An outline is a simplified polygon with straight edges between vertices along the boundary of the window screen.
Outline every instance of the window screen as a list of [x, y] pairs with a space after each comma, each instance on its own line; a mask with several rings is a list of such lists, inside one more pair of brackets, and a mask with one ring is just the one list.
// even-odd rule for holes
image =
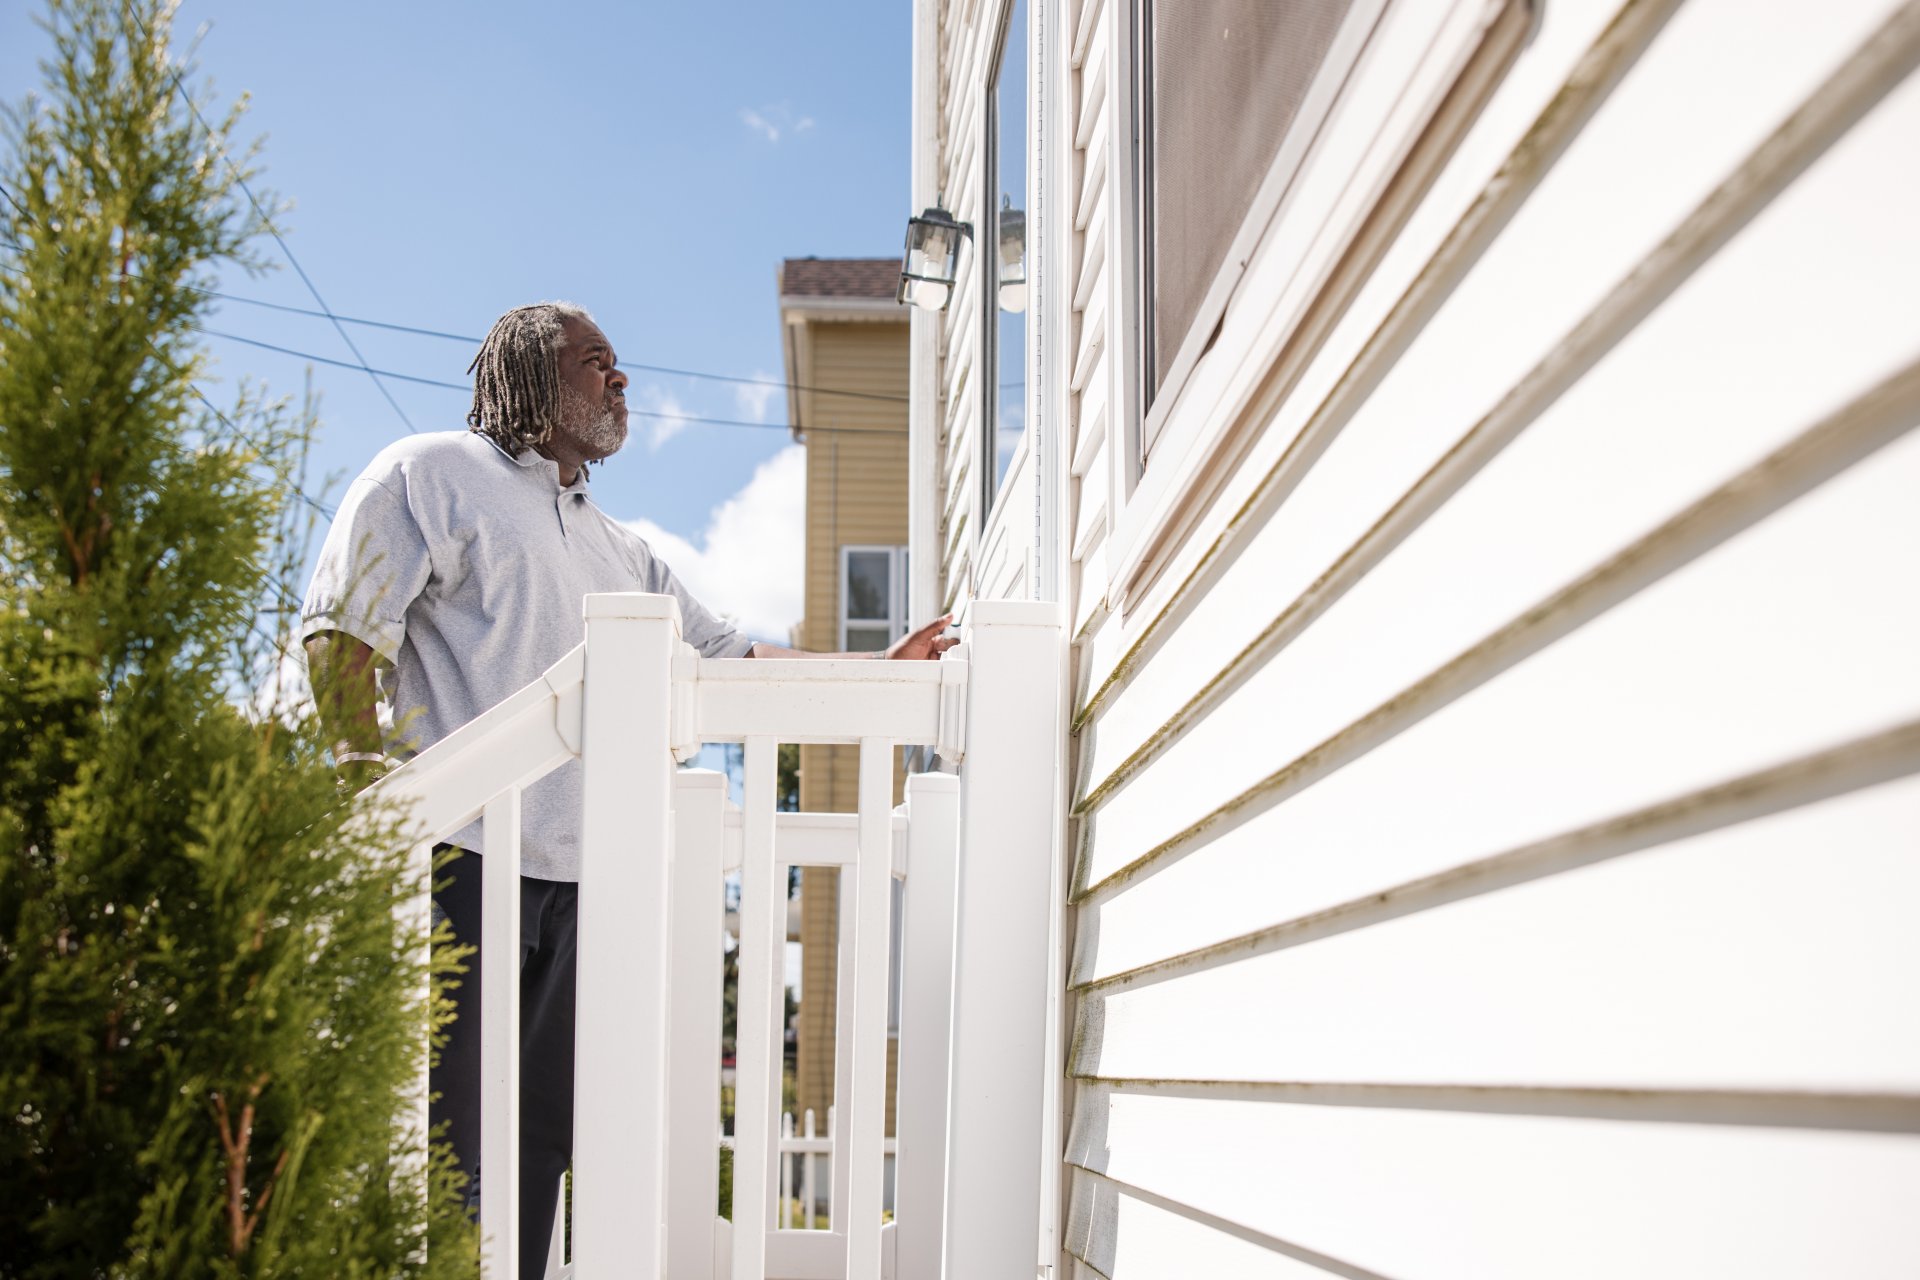
[[1350, 0], [1145, 0], [1149, 92], [1145, 106], [1145, 187], [1150, 241], [1147, 253], [1150, 312], [1148, 330], [1149, 398], [1160, 389], [1288, 132], [1350, 6]]

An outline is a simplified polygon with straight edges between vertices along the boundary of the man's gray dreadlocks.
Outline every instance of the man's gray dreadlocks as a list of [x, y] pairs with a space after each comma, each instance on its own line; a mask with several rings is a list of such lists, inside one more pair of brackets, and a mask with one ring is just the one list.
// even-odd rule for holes
[[516, 458], [529, 448], [547, 441], [561, 418], [561, 387], [556, 356], [564, 340], [563, 318], [592, 321], [585, 309], [568, 302], [543, 302], [508, 311], [493, 324], [468, 371], [473, 376], [474, 398], [467, 421], [472, 431], [488, 436]]

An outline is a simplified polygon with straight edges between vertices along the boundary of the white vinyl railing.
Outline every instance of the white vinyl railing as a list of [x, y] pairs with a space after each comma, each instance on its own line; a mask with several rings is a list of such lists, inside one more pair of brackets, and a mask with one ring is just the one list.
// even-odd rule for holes
[[[374, 794], [406, 805], [418, 854], [484, 813], [482, 1193], [483, 1274], [498, 1280], [513, 1274], [520, 1194], [553, 1195], [556, 1189], [517, 1186], [519, 797], [525, 787], [576, 756], [584, 771], [571, 1274], [700, 1280], [872, 1280], [945, 1274], [949, 1221], [967, 1221], [969, 1254], [1005, 1259], [1008, 1275], [1031, 1274], [1039, 1225], [1042, 1146], [1049, 926], [1058, 909], [1050, 864], [1060, 632], [1056, 608], [1027, 602], [976, 603], [965, 641], [938, 662], [703, 660], [682, 643], [672, 597], [619, 594], [586, 597], [586, 641], [535, 682], [382, 780]], [[776, 1225], [787, 867], [842, 868], [835, 1089], [837, 1120], [827, 1232]], [[732, 1224], [717, 1218], [723, 878], [737, 867], [741, 880]], [[850, 743], [861, 748], [857, 813], [776, 813], [776, 756], [779, 743]], [[890, 918], [893, 880], [904, 880], [894, 1224], [882, 1225]], [[745, 803], [730, 806], [721, 774], [675, 768], [706, 742], [744, 743]], [[930, 746], [962, 771], [910, 776], [903, 806], [892, 806], [894, 761], [901, 746]]]

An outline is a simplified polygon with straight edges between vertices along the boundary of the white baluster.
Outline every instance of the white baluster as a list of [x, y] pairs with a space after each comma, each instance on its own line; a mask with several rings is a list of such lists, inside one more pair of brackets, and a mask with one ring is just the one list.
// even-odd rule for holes
[[[785, 981], [786, 911], [789, 869], [780, 859], [780, 843], [776, 818], [774, 885], [777, 901], [773, 908], [776, 919], [773, 931], [772, 956], [769, 966], [772, 976], [772, 991], [769, 1003], [769, 1030], [771, 1050], [771, 1115], [777, 1119], [766, 1127], [767, 1167], [774, 1172], [770, 1178], [770, 1199], [777, 1195], [782, 1161], [782, 1133], [778, 1118], [784, 1114]], [[777, 810], [777, 784], [770, 784], [770, 794]], [[770, 1214], [768, 1220], [770, 1230], [776, 1223], [776, 1215]], [[777, 745], [774, 757], [777, 763]]]
[[944, 1246], [949, 1067], [954, 966], [959, 780], [951, 774], [915, 774], [906, 781], [908, 871], [904, 900], [902, 990], [896, 1120], [897, 1145], [895, 1195], [897, 1276], [939, 1277]]
[[1041, 1149], [1049, 1026], [1047, 1021], [1050, 921], [1059, 908], [1057, 888], [1051, 881], [1056, 718], [1060, 638], [1059, 608], [1042, 602], [999, 601], [974, 604], [969, 646], [966, 764], [961, 778], [960, 837], [949, 1148], [945, 1276], [960, 1278], [1033, 1275], [1039, 1250], [1042, 1163], [1059, 1155]]
[[[482, 880], [481, 945], [481, 1185], [482, 1275], [488, 1280], [510, 1280], [517, 1273], [519, 1241], [519, 1156], [520, 1032], [519, 986], [521, 925], [519, 872], [521, 825], [520, 792], [512, 787], [485, 805], [484, 851], [479, 860]], [[545, 1189], [531, 1188], [533, 1194], [546, 1194]]]
[[679, 615], [674, 598], [633, 593], [587, 596], [582, 751], [584, 793], [578, 955], [573, 1266], [578, 1276], [661, 1277], [665, 1206], [667, 975], [673, 757], [670, 750], [671, 660], [678, 645]]
[[417, 950], [416, 960], [420, 966], [419, 989], [422, 1043], [413, 1095], [409, 1101], [407, 1131], [408, 1156], [394, 1167], [393, 1177], [404, 1182], [425, 1177], [430, 1133], [429, 1095], [431, 1091], [426, 1019], [431, 1003], [431, 893], [434, 841], [430, 839], [413, 846], [408, 864], [409, 878], [419, 891], [396, 901], [393, 909], [405, 937], [412, 939]]
[[886, 1074], [886, 1030], [892, 872], [891, 816], [895, 743], [885, 738], [863, 738], [860, 745], [858, 855], [852, 875], [856, 885], [855, 987], [840, 994], [839, 1017], [853, 1025], [853, 1087], [844, 1148], [850, 1172], [846, 1222], [848, 1280], [880, 1280]]
[[[781, 1229], [792, 1229], [792, 1174], [791, 1157], [784, 1142], [779, 1153], [780, 1177], [778, 1223]], [[783, 1113], [781, 1124], [782, 1139], [790, 1139], [795, 1135], [792, 1113]]]
[[741, 932], [738, 971], [732, 1265], [734, 1280], [763, 1280], [766, 1273], [766, 1248], [774, 1186], [769, 1156], [780, 1104], [780, 1052], [771, 1035], [785, 943], [785, 884], [778, 883], [774, 844], [776, 792], [776, 743], [769, 737], [749, 737], [745, 742]]
[[815, 1229], [817, 1207], [816, 1158], [811, 1145], [816, 1135], [815, 1126], [815, 1112], [813, 1108], [806, 1108], [804, 1115], [803, 1135], [809, 1144], [802, 1161], [802, 1171], [805, 1200], [805, 1218], [803, 1229]]
[[855, 939], [857, 922], [856, 873], [852, 866], [842, 866], [837, 874], [834, 1092], [829, 1111], [829, 1136], [832, 1144], [830, 1169], [830, 1230], [845, 1233], [851, 1165], [845, 1140], [853, 1093], [855, 970]]
[[[841, 1208], [845, 1203], [845, 1191], [841, 1184], [839, 1175], [844, 1166], [839, 1149], [839, 1130], [836, 1122], [838, 1107], [830, 1102], [827, 1111], [827, 1129], [826, 1133], [828, 1170], [828, 1230], [833, 1231], [843, 1231]], [[836, 1075], [839, 1068], [836, 1062]]]
[[666, 1274], [676, 1280], [712, 1280], [713, 1238], [719, 1170], [717, 1135], [720, 1130], [719, 1072], [722, 1028], [724, 903], [722, 861], [727, 780], [723, 774], [708, 770], [683, 770], [674, 777], [671, 968], [669, 1007], [669, 1085]]

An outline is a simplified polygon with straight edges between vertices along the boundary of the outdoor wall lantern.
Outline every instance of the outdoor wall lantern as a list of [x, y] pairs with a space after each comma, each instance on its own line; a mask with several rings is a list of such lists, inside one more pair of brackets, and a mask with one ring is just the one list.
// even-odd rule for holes
[[971, 226], [957, 221], [937, 203], [909, 221], [897, 300], [936, 312], [944, 310], [951, 296], [956, 273], [960, 238], [971, 237]]
[[998, 296], [1000, 310], [1013, 313], [1023, 312], [1027, 304], [1027, 279], [1025, 269], [1025, 240], [1024, 211], [1010, 208], [1010, 197], [1003, 197], [1003, 205], [998, 214], [998, 245], [999, 263]]

